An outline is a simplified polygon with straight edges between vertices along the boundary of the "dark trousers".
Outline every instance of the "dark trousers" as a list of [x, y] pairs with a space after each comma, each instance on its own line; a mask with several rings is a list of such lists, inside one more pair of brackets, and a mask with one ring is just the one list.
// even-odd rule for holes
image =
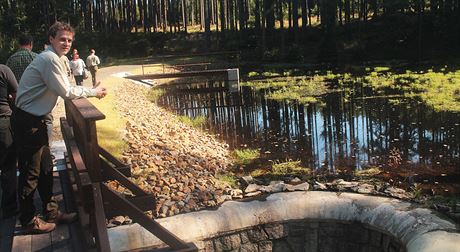
[[92, 83], [93, 87], [95, 86], [97, 81], [96, 79], [96, 75], [98, 68], [97, 66], [91, 66], [90, 65], [89, 70], [91, 74], [92, 79]]
[[33, 201], [35, 191], [37, 188], [42, 201], [42, 209], [44, 217], [52, 217], [58, 214], [58, 206], [56, 200], [54, 199], [52, 190], [53, 186], [53, 168], [50, 150], [48, 143], [48, 135], [46, 121], [46, 116], [34, 116], [17, 108], [13, 113], [12, 119], [15, 141], [17, 149], [18, 161], [18, 165], [20, 173], [18, 183], [18, 191], [20, 210], [20, 220], [22, 225], [28, 225], [35, 215], [36, 210]]
[[0, 117], [0, 180], [2, 192], [1, 204], [2, 214], [3, 218], [7, 218], [15, 215], [17, 210], [17, 193], [16, 186], [17, 188], [16, 167], [16, 152], [13, 140], [13, 134], [9, 116]]
[[75, 81], [76, 81], [76, 85], [81, 86], [83, 81], [84, 77], [83, 75], [74, 75]]

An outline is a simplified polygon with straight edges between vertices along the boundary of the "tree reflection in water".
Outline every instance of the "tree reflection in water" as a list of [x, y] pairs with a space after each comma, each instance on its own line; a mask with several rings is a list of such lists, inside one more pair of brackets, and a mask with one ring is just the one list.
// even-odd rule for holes
[[[301, 160], [304, 166], [316, 169], [322, 168], [334, 173], [340, 170], [354, 171], [374, 167], [379, 167], [394, 176], [409, 178], [416, 176], [420, 180], [431, 183], [442, 181], [458, 184], [460, 169], [460, 115], [455, 113], [435, 112], [418, 101], [409, 99], [400, 99], [392, 102], [384, 98], [372, 98], [367, 91], [366, 97], [360, 91], [349, 94], [345, 97], [344, 93], [331, 93], [322, 98], [322, 104], [305, 105], [268, 100], [264, 98], [265, 90], [258, 91], [245, 87], [238, 92], [228, 92], [225, 83], [213, 81], [194, 84], [169, 86], [164, 96], [157, 103], [179, 114], [194, 117], [201, 115], [208, 117], [207, 128], [229, 144], [230, 148], [259, 148], [263, 156], [257, 165], [262, 166], [269, 161]], [[396, 165], [390, 162], [395, 155], [399, 155], [400, 162]]]

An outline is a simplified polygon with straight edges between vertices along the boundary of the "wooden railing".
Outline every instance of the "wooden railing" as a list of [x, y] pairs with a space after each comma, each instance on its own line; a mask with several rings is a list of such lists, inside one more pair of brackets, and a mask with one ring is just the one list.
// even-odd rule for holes
[[[153, 219], [143, 213], [149, 210], [155, 210], [156, 200], [152, 195], [147, 193], [127, 178], [131, 175], [130, 167], [122, 163], [109, 153], [98, 145], [96, 125], [96, 121], [105, 119], [105, 116], [86, 99], [65, 100], [66, 118], [60, 118], [62, 132], [66, 147], [71, 169], [76, 185], [76, 193], [75, 197], [79, 203], [78, 211], [81, 225], [84, 231], [87, 247], [94, 247], [99, 251], [111, 251], [106, 224], [106, 216], [122, 215], [128, 216], [167, 244], [172, 251], [197, 251], [195, 245], [191, 243], [186, 243], [164, 228]], [[116, 181], [124, 187], [130, 190], [134, 196], [127, 197], [113, 190], [106, 185], [108, 180]]]

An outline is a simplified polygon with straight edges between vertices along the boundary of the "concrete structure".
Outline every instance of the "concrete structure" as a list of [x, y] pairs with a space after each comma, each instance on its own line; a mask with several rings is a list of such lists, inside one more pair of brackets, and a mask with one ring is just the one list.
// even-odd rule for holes
[[[225, 203], [216, 210], [208, 210], [179, 215], [157, 220], [167, 229], [182, 239], [188, 242], [194, 242], [202, 251], [217, 250], [225, 250], [226, 245], [230, 250], [239, 244], [246, 242], [243, 233], [235, 231], [260, 227], [267, 228], [269, 224], [286, 223], [274, 229], [278, 232], [272, 235], [277, 239], [285, 237], [292, 233], [292, 223], [304, 223], [301, 233], [321, 232], [331, 228], [323, 223], [340, 223], [336, 227], [345, 237], [343, 241], [352, 246], [363, 246], [364, 242], [372, 242], [376, 237], [381, 240], [374, 246], [385, 246], [382, 251], [397, 251], [426, 252], [431, 251], [456, 252], [460, 251], [460, 234], [455, 223], [439, 216], [434, 212], [428, 209], [420, 208], [413, 204], [396, 199], [363, 195], [361, 194], [310, 191], [308, 192], [294, 192], [273, 194], [262, 200], [255, 200], [247, 202], [230, 201]], [[123, 251], [155, 246], [159, 247], [164, 246], [158, 239], [137, 224], [133, 224], [109, 229], [110, 246], [117, 251]], [[266, 241], [259, 241], [257, 245], [258, 251], [276, 250], [281, 251], [270, 240], [269, 235]], [[361, 227], [355, 243], [347, 239], [348, 233], [347, 228], [353, 228], [357, 225]], [[328, 245], [310, 244], [311, 252], [320, 245], [327, 249]], [[227, 242], [224, 247], [215, 247], [223, 240]], [[310, 238], [304, 238], [303, 242], [309, 242]], [[367, 235], [376, 233], [376, 229], [380, 235]], [[361, 241], [366, 233], [366, 241]], [[239, 237], [235, 242], [235, 234]], [[266, 234], [271, 232], [264, 229]], [[383, 245], [385, 240], [387, 244]]]

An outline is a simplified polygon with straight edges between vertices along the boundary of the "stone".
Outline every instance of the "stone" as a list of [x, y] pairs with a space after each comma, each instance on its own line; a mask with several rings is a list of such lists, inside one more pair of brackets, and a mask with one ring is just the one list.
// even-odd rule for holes
[[258, 245], [256, 244], [250, 243], [246, 243], [248, 244], [242, 244], [239, 249], [238, 251], [241, 252], [251, 252], [258, 251]]
[[286, 228], [284, 224], [268, 224], [263, 227], [264, 230], [270, 240], [274, 240], [282, 238], [287, 236], [288, 233]]
[[218, 238], [214, 240], [214, 244], [216, 251], [227, 251], [236, 249], [240, 247], [241, 242], [239, 234], [233, 234], [231, 235], [226, 235]]
[[248, 236], [250, 241], [252, 242], [256, 242], [263, 241], [268, 239], [268, 235], [266, 234], [262, 228], [253, 228], [255, 229], [248, 230], [247, 233]]
[[413, 198], [412, 194], [402, 189], [394, 187], [389, 187], [384, 190], [384, 193], [390, 196], [400, 199], [409, 199]]
[[355, 188], [353, 188], [353, 191], [355, 191], [359, 193], [367, 194], [371, 194], [376, 193], [374, 185], [366, 184], [361, 184]]
[[274, 193], [281, 192], [285, 191], [286, 187], [286, 183], [285, 185], [283, 181], [272, 181], [268, 186], [264, 186], [260, 188], [260, 191], [268, 193]]
[[313, 185], [314, 190], [327, 190], [327, 186], [325, 184], [315, 181], [314, 187]]
[[294, 185], [289, 185], [291, 184], [286, 185], [286, 190], [289, 191], [308, 191], [310, 186], [308, 182], [305, 182], [300, 184]]
[[258, 243], [259, 252], [269, 252], [273, 251], [273, 245], [271, 241], [263, 241]]
[[246, 197], [252, 197], [257, 196], [262, 194], [262, 192], [260, 191], [254, 191], [256, 192], [247, 193], [243, 196]]
[[258, 191], [262, 186], [255, 184], [250, 184], [245, 188], [244, 192], [245, 194], [250, 193], [252, 193]]
[[254, 183], [254, 178], [251, 176], [243, 176], [242, 178], [241, 176], [242, 183], [243, 181], [245, 185], [249, 185], [253, 183]]

